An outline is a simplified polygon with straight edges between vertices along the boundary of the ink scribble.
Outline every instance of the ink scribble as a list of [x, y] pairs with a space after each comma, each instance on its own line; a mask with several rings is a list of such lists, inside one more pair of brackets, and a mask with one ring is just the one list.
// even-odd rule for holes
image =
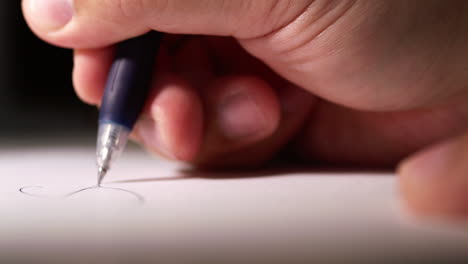
[[93, 186], [84, 188], [64, 195], [54, 196], [49, 196], [34, 192], [34, 190], [43, 189], [45, 188], [41, 186], [26, 186], [19, 189], [19, 191], [23, 194], [33, 197], [40, 198], [49, 198], [53, 199], [64, 198], [68, 198], [76, 195], [83, 192], [91, 190], [105, 189], [110, 190], [118, 191], [130, 195], [141, 205], [145, 203], [145, 200], [143, 196], [139, 194], [129, 190], [118, 188], [113, 187], [97, 186]]

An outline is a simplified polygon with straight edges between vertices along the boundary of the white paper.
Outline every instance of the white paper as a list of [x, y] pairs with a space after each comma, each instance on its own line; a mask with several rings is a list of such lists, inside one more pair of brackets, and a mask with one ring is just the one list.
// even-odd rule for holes
[[[308, 169], [276, 169], [246, 173], [189, 173], [182, 171], [180, 166], [158, 160], [138, 150], [128, 150], [105, 180], [105, 186], [131, 190], [143, 196], [146, 202], [141, 206], [132, 195], [110, 190], [90, 190], [64, 199], [65, 194], [96, 184], [96, 172], [93, 147], [57, 147], [3, 148], [0, 152], [0, 263], [142, 263], [222, 263], [233, 262], [256, 263], [262, 261], [287, 263], [295, 260], [372, 263], [382, 259], [400, 261], [462, 259], [468, 257], [468, 226], [437, 226], [432, 224], [412, 222], [403, 214], [399, 204], [396, 177], [391, 173], [338, 172]], [[36, 192], [49, 198], [30, 197], [18, 191], [23, 186], [42, 186]]]

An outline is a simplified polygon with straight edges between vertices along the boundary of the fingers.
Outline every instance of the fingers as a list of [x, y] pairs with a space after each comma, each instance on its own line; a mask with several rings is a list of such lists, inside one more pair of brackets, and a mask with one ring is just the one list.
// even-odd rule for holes
[[73, 81], [75, 90], [80, 99], [89, 104], [98, 105], [103, 94], [107, 76], [112, 62], [114, 53], [112, 48], [100, 48], [102, 49], [86, 50], [75, 50], [74, 57]]
[[169, 79], [157, 85], [158, 92], [150, 102], [148, 116], [139, 121], [135, 128], [136, 138], [151, 151], [172, 159], [194, 162], [196, 160], [211, 163], [213, 156], [228, 152], [232, 152], [244, 146], [263, 139], [271, 135], [277, 129], [279, 122], [279, 108], [277, 100], [271, 88], [264, 82], [255, 78], [247, 77], [233, 77], [216, 80], [210, 87], [208, 97], [204, 99], [204, 110], [200, 98], [189, 85], [178, 78]]
[[206, 90], [205, 98], [201, 99], [187, 83], [178, 78], [171, 78], [157, 84], [155, 96], [150, 101], [146, 115], [135, 127], [134, 137], [150, 151], [157, 154], [170, 159], [185, 161], [197, 166], [213, 168], [256, 165], [267, 160], [277, 153], [298, 131], [308, 114], [314, 101], [313, 97], [296, 87], [284, 87], [279, 93], [280, 103], [274, 91], [265, 81], [249, 76], [233, 76], [216, 79]]
[[106, 1], [84, 0], [23, 0], [23, 10], [28, 23], [35, 33], [46, 40], [57, 45], [76, 48], [88, 48], [105, 46], [115, 42], [141, 34], [151, 29], [172, 33], [206, 34], [215, 35], [235, 35], [239, 37], [253, 37], [267, 34], [299, 14], [311, 0], [294, 1], [294, 6], [289, 1], [269, 0], [255, 1], [251, 0], [221, 1], [202, 0], [198, 1], [186, 0], [112, 0]]
[[206, 120], [206, 132], [203, 149], [196, 161], [197, 164], [215, 163], [213, 161], [218, 159], [218, 156], [227, 153], [235, 153], [240, 154], [239, 150], [244, 147], [255, 143], [271, 136], [278, 128], [280, 121], [280, 110], [278, 100], [272, 88], [266, 82], [254, 77], [244, 76], [234, 76], [232, 77], [223, 77], [216, 80], [206, 89], [204, 93]]
[[198, 157], [193, 163], [199, 167], [218, 168], [236, 168], [256, 166], [271, 159], [275, 155], [284, 148], [299, 131], [315, 103], [315, 97], [300, 88], [293, 85], [278, 87], [274, 90], [266, 82], [246, 76], [237, 78], [233, 77], [221, 79], [215, 82], [211, 87], [214, 94], [208, 98], [206, 116], [213, 122], [205, 124], [207, 128], [204, 145]]
[[434, 146], [417, 154], [403, 162], [399, 169], [401, 191], [406, 202], [410, 209], [420, 215], [457, 218], [455, 217], [468, 217], [468, 134]]
[[[104, 47], [106, 48], [90, 49], [75, 49], [74, 54], [73, 83], [77, 95], [86, 103], [94, 105], [99, 105], [103, 94], [108, 75], [114, 56], [114, 47]], [[159, 79], [162, 76], [168, 75], [172, 68], [172, 64], [168, 57], [167, 47], [172, 44], [166, 38], [160, 48], [155, 69], [155, 74]]]
[[345, 164], [371, 166], [395, 166], [400, 160], [422, 148], [458, 134], [467, 129], [468, 125], [468, 109], [465, 103], [452, 104], [437, 108], [386, 113], [358, 111], [350, 109], [327, 102], [320, 101], [310, 116], [303, 132], [297, 140], [296, 149], [305, 159], [315, 161], [323, 161], [335, 164]]
[[[170, 38], [165, 41], [161, 47], [155, 72], [155, 81], [150, 98], [143, 116], [134, 129], [133, 137], [150, 151], [166, 158], [188, 162], [198, 166], [211, 167], [243, 166], [257, 164], [268, 159], [279, 151], [301, 127], [314, 101], [313, 96], [292, 85], [275, 75], [261, 63], [248, 55], [231, 39], [186, 38], [179, 42], [180, 38]], [[74, 72], [75, 88], [82, 99], [92, 104], [99, 104], [113, 51], [111, 47], [94, 50], [77, 50], [75, 54], [75, 68]]]
[[[217, 135], [210, 135], [207, 140], [210, 141], [211, 137], [215, 137], [217, 141], [237, 141], [245, 144], [262, 139], [272, 134], [277, 128], [280, 120], [279, 109], [279, 104], [273, 90], [266, 82], [254, 77], [234, 76], [236, 77], [226, 77], [215, 80], [211, 86], [205, 93], [205, 97], [207, 109], [207, 114], [211, 116], [212, 124], [208, 125], [213, 127], [211, 133]], [[207, 143], [211, 145], [219, 145], [212, 142]]]
[[152, 151], [161, 155], [166, 158], [187, 161], [193, 160], [198, 153], [202, 142], [203, 128], [203, 110], [200, 99], [191, 86], [179, 78], [173, 77], [165, 77], [155, 84], [155, 92], [150, 100], [144, 115], [138, 122], [135, 127], [134, 132], [135, 137], [146, 147]]

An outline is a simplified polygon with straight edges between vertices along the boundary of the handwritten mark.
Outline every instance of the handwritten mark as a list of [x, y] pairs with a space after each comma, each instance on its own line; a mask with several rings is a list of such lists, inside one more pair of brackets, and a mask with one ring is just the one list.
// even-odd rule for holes
[[118, 191], [128, 194], [135, 198], [137, 202], [141, 205], [145, 203], [145, 198], [141, 195], [135, 192], [129, 190], [118, 188], [113, 187], [97, 186], [93, 186], [84, 188], [64, 195], [52, 196], [45, 195], [34, 192], [33, 190], [44, 189], [46, 189], [44, 187], [40, 186], [26, 186], [19, 189], [19, 192], [26, 195], [37, 198], [48, 198], [52, 199], [65, 198], [69, 198], [83, 192], [90, 190], [95, 190], [104, 189]]

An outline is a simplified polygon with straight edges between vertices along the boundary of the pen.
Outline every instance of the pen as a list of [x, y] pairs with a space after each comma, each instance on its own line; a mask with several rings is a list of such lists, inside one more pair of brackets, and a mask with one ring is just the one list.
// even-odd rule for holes
[[98, 176], [97, 183], [99, 187], [103, 179], [115, 160], [120, 156], [124, 149], [128, 140], [128, 137], [144, 106], [149, 92], [153, 77], [153, 73], [157, 54], [163, 33], [152, 31], [144, 35], [121, 42], [117, 46], [115, 57], [109, 73], [100, 109], [96, 156], [98, 169]]

